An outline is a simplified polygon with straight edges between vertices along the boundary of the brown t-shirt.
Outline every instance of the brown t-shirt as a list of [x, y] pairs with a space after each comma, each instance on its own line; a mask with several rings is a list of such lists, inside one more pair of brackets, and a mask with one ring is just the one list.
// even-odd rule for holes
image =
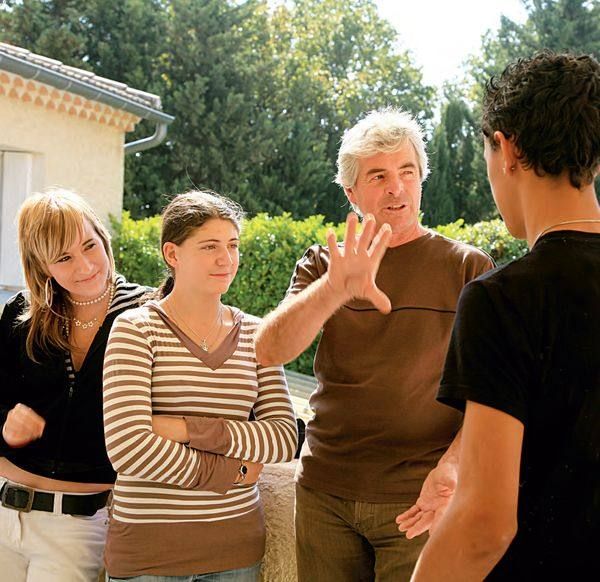
[[[424, 479], [435, 465], [458, 431], [463, 417], [460, 413], [435, 401], [460, 291], [466, 283], [493, 267], [492, 259], [481, 250], [428, 231], [425, 235], [406, 244], [388, 249], [381, 263], [376, 280], [378, 286], [391, 299], [392, 313], [383, 316], [367, 301], [353, 300], [342, 307], [325, 323], [313, 366], [319, 383], [309, 402], [316, 415], [309, 423], [297, 476], [301, 485], [348, 499], [372, 502], [414, 502]], [[309, 248], [297, 264], [287, 295], [299, 293], [326, 272], [329, 260], [328, 248], [317, 245]]]

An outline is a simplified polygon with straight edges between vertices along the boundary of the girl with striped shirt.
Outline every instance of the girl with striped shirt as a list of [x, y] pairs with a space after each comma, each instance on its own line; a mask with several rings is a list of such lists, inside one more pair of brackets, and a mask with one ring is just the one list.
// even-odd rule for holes
[[263, 513], [256, 484], [263, 464], [290, 461], [295, 454], [297, 439], [296, 423], [282, 367], [263, 367], [256, 361], [253, 338], [259, 319], [220, 302], [238, 270], [241, 209], [229, 199], [205, 192], [192, 192], [177, 196], [164, 210], [161, 241], [163, 256], [170, 273], [152, 301], [117, 318], [110, 335], [104, 366], [104, 411], [106, 444], [109, 457], [118, 474], [105, 554], [106, 569], [111, 580], [158, 581], [166, 580], [257, 581], [265, 540]]

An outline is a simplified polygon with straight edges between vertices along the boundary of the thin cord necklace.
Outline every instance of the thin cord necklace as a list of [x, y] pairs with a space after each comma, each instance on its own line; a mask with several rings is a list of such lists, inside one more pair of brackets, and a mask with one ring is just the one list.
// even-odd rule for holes
[[[100, 325], [100, 322], [97, 316], [91, 319], [92, 320], [83, 321], [73, 316], [71, 319], [73, 322], [74, 326], [82, 329], [86, 330], [93, 327], [97, 324]], [[115, 287], [114, 283], [111, 283], [108, 289], [109, 293], [109, 297], [106, 309], [104, 313], [104, 317], [105, 317], [112, 303], [114, 297], [115, 291]], [[67, 337], [69, 336], [71, 329], [70, 331], [69, 319], [67, 318], [65, 325], [65, 329]], [[106, 292], [104, 295], [106, 296]]]
[[600, 223], [600, 219], [580, 219], [578, 220], [574, 220], [562, 221], [555, 224], [549, 226], [540, 232], [536, 237], [531, 247], [533, 247], [539, 239], [545, 234], [554, 228], [560, 226], [572, 224], [585, 223]]
[[218, 315], [215, 319], [215, 323], [206, 336], [202, 338], [199, 332], [193, 328], [183, 319], [170, 301], [168, 301], [168, 306], [173, 312], [179, 322], [186, 328], [193, 333], [193, 335], [200, 339], [199, 346], [204, 352], [208, 352], [213, 342], [209, 343], [209, 339], [211, 339], [214, 331], [218, 328], [217, 337], [218, 338], [223, 325], [223, 306], [220, 302]]
[[75, 300], [68, 294], [66, 294], [67, 300], [72, 304], [78, 306], [86, 306], [98, 303], [102, 301], [110, 291], [112, 287], [112, 282], [109, 281], [106, 288], [102, 294], [94, 299], [85, 301], [79, 301]]

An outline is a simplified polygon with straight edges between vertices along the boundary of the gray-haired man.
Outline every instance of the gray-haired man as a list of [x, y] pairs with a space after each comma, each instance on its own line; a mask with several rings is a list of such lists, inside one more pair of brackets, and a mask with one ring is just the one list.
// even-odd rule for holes
[[425, 478], [438, 464], [436, 484], [453, 479], [452, 450], [445, 453], [460, 427], [461, 414], [437, 403], [435, 399], [459, 294], [465, 284], [493, 266], [489, 256], [474, 248], [445, 238], [419, 225], [421, 186], [429, 171], [421, 129], [409, 114], [390, 109], [371, 113], [345, 133], [339, 153], [337, 179], [351, 204], [364, 218], [362, 235], [356, 236], [357, 216], [350, 214], [343, 246], [337, 246], [334, 234], [329, 234], [327, 247], [311, 246], [297, 264], [285, 301], [265, 319], [256, 339], [257, 358], [264, 364], [288, 362], [307, 348], [322, 328], [323, 333], [315, 359], [315, 372], [320, 385], [309, 401], [316, 415], [309, 424], [298, 472], [296, 523], [298, 568], [300, 581], [408, 580], [424, 540], [409, 540], [398, 534], [394, 518], [415, 503]]

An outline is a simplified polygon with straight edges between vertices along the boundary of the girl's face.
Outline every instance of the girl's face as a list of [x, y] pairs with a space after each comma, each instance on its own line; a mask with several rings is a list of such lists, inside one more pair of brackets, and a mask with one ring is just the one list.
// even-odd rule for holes
[[216, 294], [220, 295], [227, 292], [237, 272], [239, 264], [239, 233], [235, 225], [227, 220], [215, 218], [209, 220], [203, 225], [195, 230], [180, 246], [168, 241], [163, 247], [164, 256], [175, 272], [176, 285], [192, 291], [196, 290], [200, 293]]
[[58, 284], [70, 294], [73, 299], [83, 301], [98, 297], [106, 288], [110, 267], [110, 261], [100, 238], [90, 223], [85, 219], [82, 230], [74, 244], [61, 255], [54, 263], [47, 265], [48, 272], [55, 279]]

